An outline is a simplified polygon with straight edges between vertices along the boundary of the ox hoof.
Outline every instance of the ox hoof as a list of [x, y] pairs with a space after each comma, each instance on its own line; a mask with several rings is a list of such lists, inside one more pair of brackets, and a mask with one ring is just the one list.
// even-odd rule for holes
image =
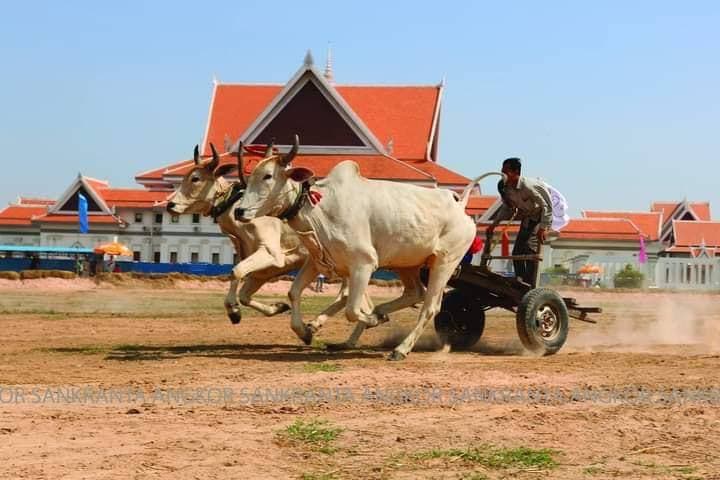
[[235, 312], [230, 312], [228, 313], [228, 317], [230, 320], [232, 324], [239, 324], [241, 321], [241, 313], [242, 312], [239, 311]]
[[312, 343], [313, 337], [313, 333], [312, 329], [308, 328], [306, 328], [305, 333], [300, 337], [302, 341], [303, 341], [305, 345], [311, 345]]
[[275, 314], [280, 314], [291, 310], [291, 306], [288, 304], [283, 302], [279, 302], [274, 304], [275, 310], [276, 308]]
[[391, 354], [388, 356], [387, 360], [390, 361], [401, 361], [403, 360], [408, 356], [396, 350], [393, 350]]

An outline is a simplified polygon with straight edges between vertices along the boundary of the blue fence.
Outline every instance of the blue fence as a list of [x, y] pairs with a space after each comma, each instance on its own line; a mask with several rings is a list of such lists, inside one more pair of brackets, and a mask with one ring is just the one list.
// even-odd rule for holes
[[[75, 261], [71, 259], [40, 259], [38, 263], [37, 269], [50, 270], [61, 270], [74, 271]], [[14, 271], [18, 272], [23, 270], [27, 270], [31, 268], [31, 258], [5, 258], [0, 260], [0, 271]]]
[[[213, 276], [230, 274], [233, 264], [187, 263], [160, 263], [119, 261], [117, 264], [122, 272], [134, 272], [148, 274], [157, 274], [178, 273]], [[37, 269], [75, 271], [75, 259], [40, 259]], [[19, 271], [31, 269], [31, 258], [5, 258], [0, 260], [0, 271]], [[398, 278], [394, 273], [386, 270], [377, 270], [371, 278], [383, 280], [394, 280]], [[295, 272], [289, 272], [294, 276]]]

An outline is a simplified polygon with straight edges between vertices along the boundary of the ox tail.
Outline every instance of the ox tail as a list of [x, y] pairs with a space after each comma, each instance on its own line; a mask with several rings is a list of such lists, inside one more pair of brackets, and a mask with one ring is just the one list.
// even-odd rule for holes
[[505, 178], [505, 174], [498, 172], [488, 172], [473, 179], [465, 188], [459, 200], [459, 201], [464, 209], [466, 207], [471, 193], [473, 189], [480, 181], [489, 176], [497, 175]]

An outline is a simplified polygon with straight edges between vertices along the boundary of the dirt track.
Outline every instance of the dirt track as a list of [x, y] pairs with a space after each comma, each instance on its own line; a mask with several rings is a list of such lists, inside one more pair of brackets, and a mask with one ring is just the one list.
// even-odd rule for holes
[[[421, 341], [420, 349], [402, 363], [386, 362], [384, 356], [412, 324], [414, 311], [393, 317], [392, 322], [367, 332], [358, 350], [331, 354], [316, 347], [302, 347], [289, 329], [289, 317], [259, 318], [247, 311], [240, 326], [233, 326], [223, 317], [221, 286], [189, 289], [57, 289], [41, 292], [32, 288], [0, 290], [0, 476], [4, 478], [511, 478], [534, 479], [659, 478], [720, 479], [720, 297], [685, 294], [605, 294], [572, 292], [579, 300], [606, 308], [597, 326], [573, 321], [568, 344], [555, 356], [543, 358], [524, 357], [510, 315], [490, 315], [485, 336], [473, 353], [439, 352], [431, 328]], [[468, 453], [494, 450], [517, 453], [519, 447], [546, 449], [555, 466], [529, 461], [490, 461]], [[336, 439], [314, 443], [289, 437], [287, 427], [314, 420], [327, 421], [326, 426], [341, 429]], [[335, 318], [320, 335], [323, 340], [340, 340], [351, 328], [343, 318]], [[317, 295], [305, 302], [310, 315], [331, 299]], [[57, 397], [74, 389], [86, 391], [85, 401]], [[182, 402], [179, 395], [193, 389], [196, 399]], [[707, 394], [688, 401], [691, 392]], [[546, 397], [524, 398], [529, 391]]]

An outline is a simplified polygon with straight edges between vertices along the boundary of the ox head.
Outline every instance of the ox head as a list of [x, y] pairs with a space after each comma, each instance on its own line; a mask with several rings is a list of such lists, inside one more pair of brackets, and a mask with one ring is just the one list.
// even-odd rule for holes
[[310, 169], [299, 167], [291, 169], [290, 164], [298, 152], [299, 146], [299, 140], [296, 134], [293, 146], [287, 154], [272, 154], [272, 149], [268, 148], [265, 159], [261, 160], [247, 179], [247, 186], [245, 194], [236, 211], [236, 217], [241, 221], [249, 221], [262, 215], [280, 216], [290, 208], [300, 193], [301, 188], [299, 184], [315, 175]]
[[[223, 187], [221, 177], [236, 168], [242, 165], [242, 153], [238, 154], [238, 165], [230, 164], [219, 166], [220, 158], [213, 144], [211, 142], [212, 158], [208, 161], [201, 161], [197, 144], [194, 150], [194, 164], [190, 171], [186, 174], [178, 188], [168, 197], [167, 211], [174, 214], [195, 213], [209, 214], [217, 193]], [[238, 151], [242, 152], [242, 143]], [[244, 176], [240, 175], [242, 182]]]

